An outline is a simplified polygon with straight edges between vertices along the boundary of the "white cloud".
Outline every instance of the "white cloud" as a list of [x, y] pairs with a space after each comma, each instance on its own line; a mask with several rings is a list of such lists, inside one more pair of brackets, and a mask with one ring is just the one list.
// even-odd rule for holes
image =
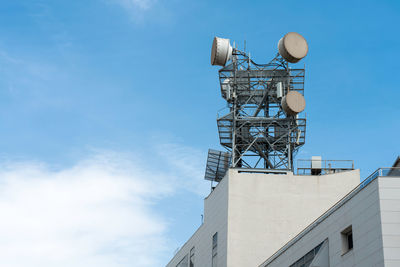
[[153, 166], [144, 167], [132, 156], [115, 153], [101, 153], [79, 162], [72, 167], [55, 170], [42, 163], [4, 162], [0, 165], [0, 210], [1, 214], [0, 227], [0, 260], [1, 266], [13, 267], [32, 266], [48, 267], [52, 266], [97, 267], [108, 266], [161, 266], [166, 262], [159, 262], [170, 248], [167, 243], [166, 230], [166, 221], [153, 210], [153, 204], [174, 192], [175, 183], [182, 184], [194, 179], [203, 182], [191, 172], [199, 173], [184, 156], [189, 155], [187, 149], [174, 145], [169, 145], [182, 152], [180, 159], [173, 168], [177, 172], [164, 172]]

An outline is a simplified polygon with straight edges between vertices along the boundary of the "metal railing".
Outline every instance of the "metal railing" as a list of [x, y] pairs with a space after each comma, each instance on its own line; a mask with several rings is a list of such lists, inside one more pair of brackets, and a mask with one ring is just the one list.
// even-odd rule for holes
[[384, 177], [393, 176], [400, 177], [400, 167], [381, 167], [383, 168], [379, 168], [375, 171], [369, 176], [365, 179], [364, 179], [360, 185], [361, 189], [363, 187], [373, 180], [378, 177]]
[[[319, 175], [336, 173], [345, 171], [354, 170], [354, 160], [325, 160], [299, 159], [297, 162], [297, 175]], [[316, 164], [319, 167], [315, 167]]]

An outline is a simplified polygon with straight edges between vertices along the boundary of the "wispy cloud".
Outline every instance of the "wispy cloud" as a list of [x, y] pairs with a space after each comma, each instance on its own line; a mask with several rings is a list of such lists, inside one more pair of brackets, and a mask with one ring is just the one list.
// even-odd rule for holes
[[[2, 215], [0, 222], [0, 262], [5, 266], [11, 267], [34, 266], [48, 267], [53, 266], [97, 266], [160, 266], [166, 262], [159, 262], [162, 254], [170, 250], [166, 233], [167, 222], [152, 209], [152, 204], [174, 193], [177, 188], [175, 183], [183, 184], [185, 180], [194, 179], [183, 175], [193, 170], [183, 157], [175, 167], [176, 172], [162, 171], [158, 168], [140, 165], [134, 156], [108, 152], [102, 152], [83, 160], [68, 168], [55, 170], [43, 163], [11, 162], [3, 162], [0, 166], [0, 208]], [[188, 155], [187, 149], [174, 145], [180, 151], [182, 156]], [[181, 177], [175, 176], [180, 173]]]
[[136, 8], [143, 10], [149, 9], [151, 7], [155, 4], [156, 0], [115, 0], [117, 4], [118, 4], [127, 9], [133, 10], [131, 9], [138, 9]]
[[167, 8], [167, 3], [159, 0], [103, 0], [111, 4], [119, 6], [123, 9], [133, 22], [141, 24], [149, 21], [161, 23], [164, 25], [173, 22], [173, 14], [169, 8]]
[[[53, 81], [58, 81], [65, 80], [67, 74], [56, 65], [49, 63], [44, 60], [39, 61], [24, 59], [26, 58], [15, 56], [0, 47], [0, 83], [4, 88], [8, 88], [8, 93], [14, 95], [25, 94], [30, 94], [32, 100], [42, 95]], [[48, 88], [47, 91], [51, 91]]]
[[165, 143], [157, 146], [158, 155], [162, 157], [169, 167], [173, 175], [171, 175], [178, 178], [180, 186], [198, 195], [203, 196], [209, 191], [209, 184], [203, 180], [206, 157], [206, 154], [194, 148], [181, 145], [173, 143]]
[[32, 80], [32, 78], [36, 78], [37, 80], [46, 81], [52, 78], [57, 75], [60, 76], [60, 71], [53, 65], [47, 64], [43, 62], [33, 61], [26, 60], [19, 57], [15, 57], [3, 50], [0, 50], [0, 62], [3, 66], [0, 70], [2, 74], [6, 74], [9, 79], [11, 76], [16, 77], [14, 76], [24, 77], [29, 76], [26, 78]]

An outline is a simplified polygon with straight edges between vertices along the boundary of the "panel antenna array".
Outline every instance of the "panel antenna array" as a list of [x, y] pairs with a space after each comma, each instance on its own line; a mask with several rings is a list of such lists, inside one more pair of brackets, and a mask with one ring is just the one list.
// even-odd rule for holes
[[[251, 60], [250, 55], [230, 45], [229, 39], [214, 37], [211, 55], [211, 64], [222, 66], [219, 72], [219, 80], [222, 97], [227, 101], [228, 108], [226, 112], [218, 115], [217, 121], [220, 143], [229, 152], [221, 152], [224, 158], [224, 167], [228, 161], [231, 168], [269, 169], [274, 170], [293, 170], [293, 157], [301, 146], [305, 144], [306, 119], [303, 111], [305, 107], [304, 92], [304, 86], [305, 68], [292, 68], [289, 63], [296, 63], [306, 56], [308, 51], [308, 44], [300, 34], [292, 32], [285, 35], [278, 43], [278, 53], [268, 64], [258, 64]], [[214, 150], [210, 150], [206, 170], [206, 179], [218, 181], [222, 179], [220, 172], [214, 176], [208, 172], [210, 163], [215, 162], [215, 158], [218, 153]], [[222, 168], [225, 172], [228, 168]]]

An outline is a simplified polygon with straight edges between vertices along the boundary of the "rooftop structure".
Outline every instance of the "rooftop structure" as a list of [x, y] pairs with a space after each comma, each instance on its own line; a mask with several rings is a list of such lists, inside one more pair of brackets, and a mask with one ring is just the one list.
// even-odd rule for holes
[[306, 120], [303, 111], [305, 107], [304, 92], [304, 69], [291, 67], [288, 63], [296, 63], [307, 55], [308, 46], [304, 38], [296, 33], [288, 33], [278, 43], [279, 54], [267, 64], [257, 64], [251, 60], [250, 55], [230, 45], [229, 39], [215, 38], [212, 47], [211, 64], [223, 67], [218, 71], [222, 97], [227, 101], [228, 109], [217, 121], [221, 145], [226, 148], [226, 152], [209, 149], [205, 178], [217, 183], [204, 201], [204, 220], [201, 226], [177, 252], [166, 267], [319, 267], [350, 266], [363, 267], [400, 266], [400, 156], [392, 168], [380, 168], [360, 184], [360, 171], [354, 168], [353, 160], [324, 160], [319, 156], [314, 156], [309, 160], [298, 160], [296, 173], [293, 164], [295, 152], [305, 143], [305, 132]]
[[[218, 115], [217, 123], [221, 145], [229, 151], [230, 163], [229, 167], [238, 168], [254, 168], [278, 170], [293, 170], [293, 158], [298, 149], [305, 143], [306, 121], [303, 111], [305, 107], [304, 92], [304, 78], [305, 72], [304, 68], [291, 68], [289, 63], [295, 63], [305, 57], [308, 51], [308, 45], [304, 38], [296, 33], [288, 33], [279, 41], [278, 48], [279, 52], [269, 63], [263, 64], [255, 63], [247, 53], [231, 46], [229, 40], [215, 37], [212, 45], [211, 64], [222, 66], [218, 73], [222, 97], [227, 101], [228, 111]], [[221, 179], [219, 175], [215, 180]], [[208, 174], [206, 179], [211, 179]]]

